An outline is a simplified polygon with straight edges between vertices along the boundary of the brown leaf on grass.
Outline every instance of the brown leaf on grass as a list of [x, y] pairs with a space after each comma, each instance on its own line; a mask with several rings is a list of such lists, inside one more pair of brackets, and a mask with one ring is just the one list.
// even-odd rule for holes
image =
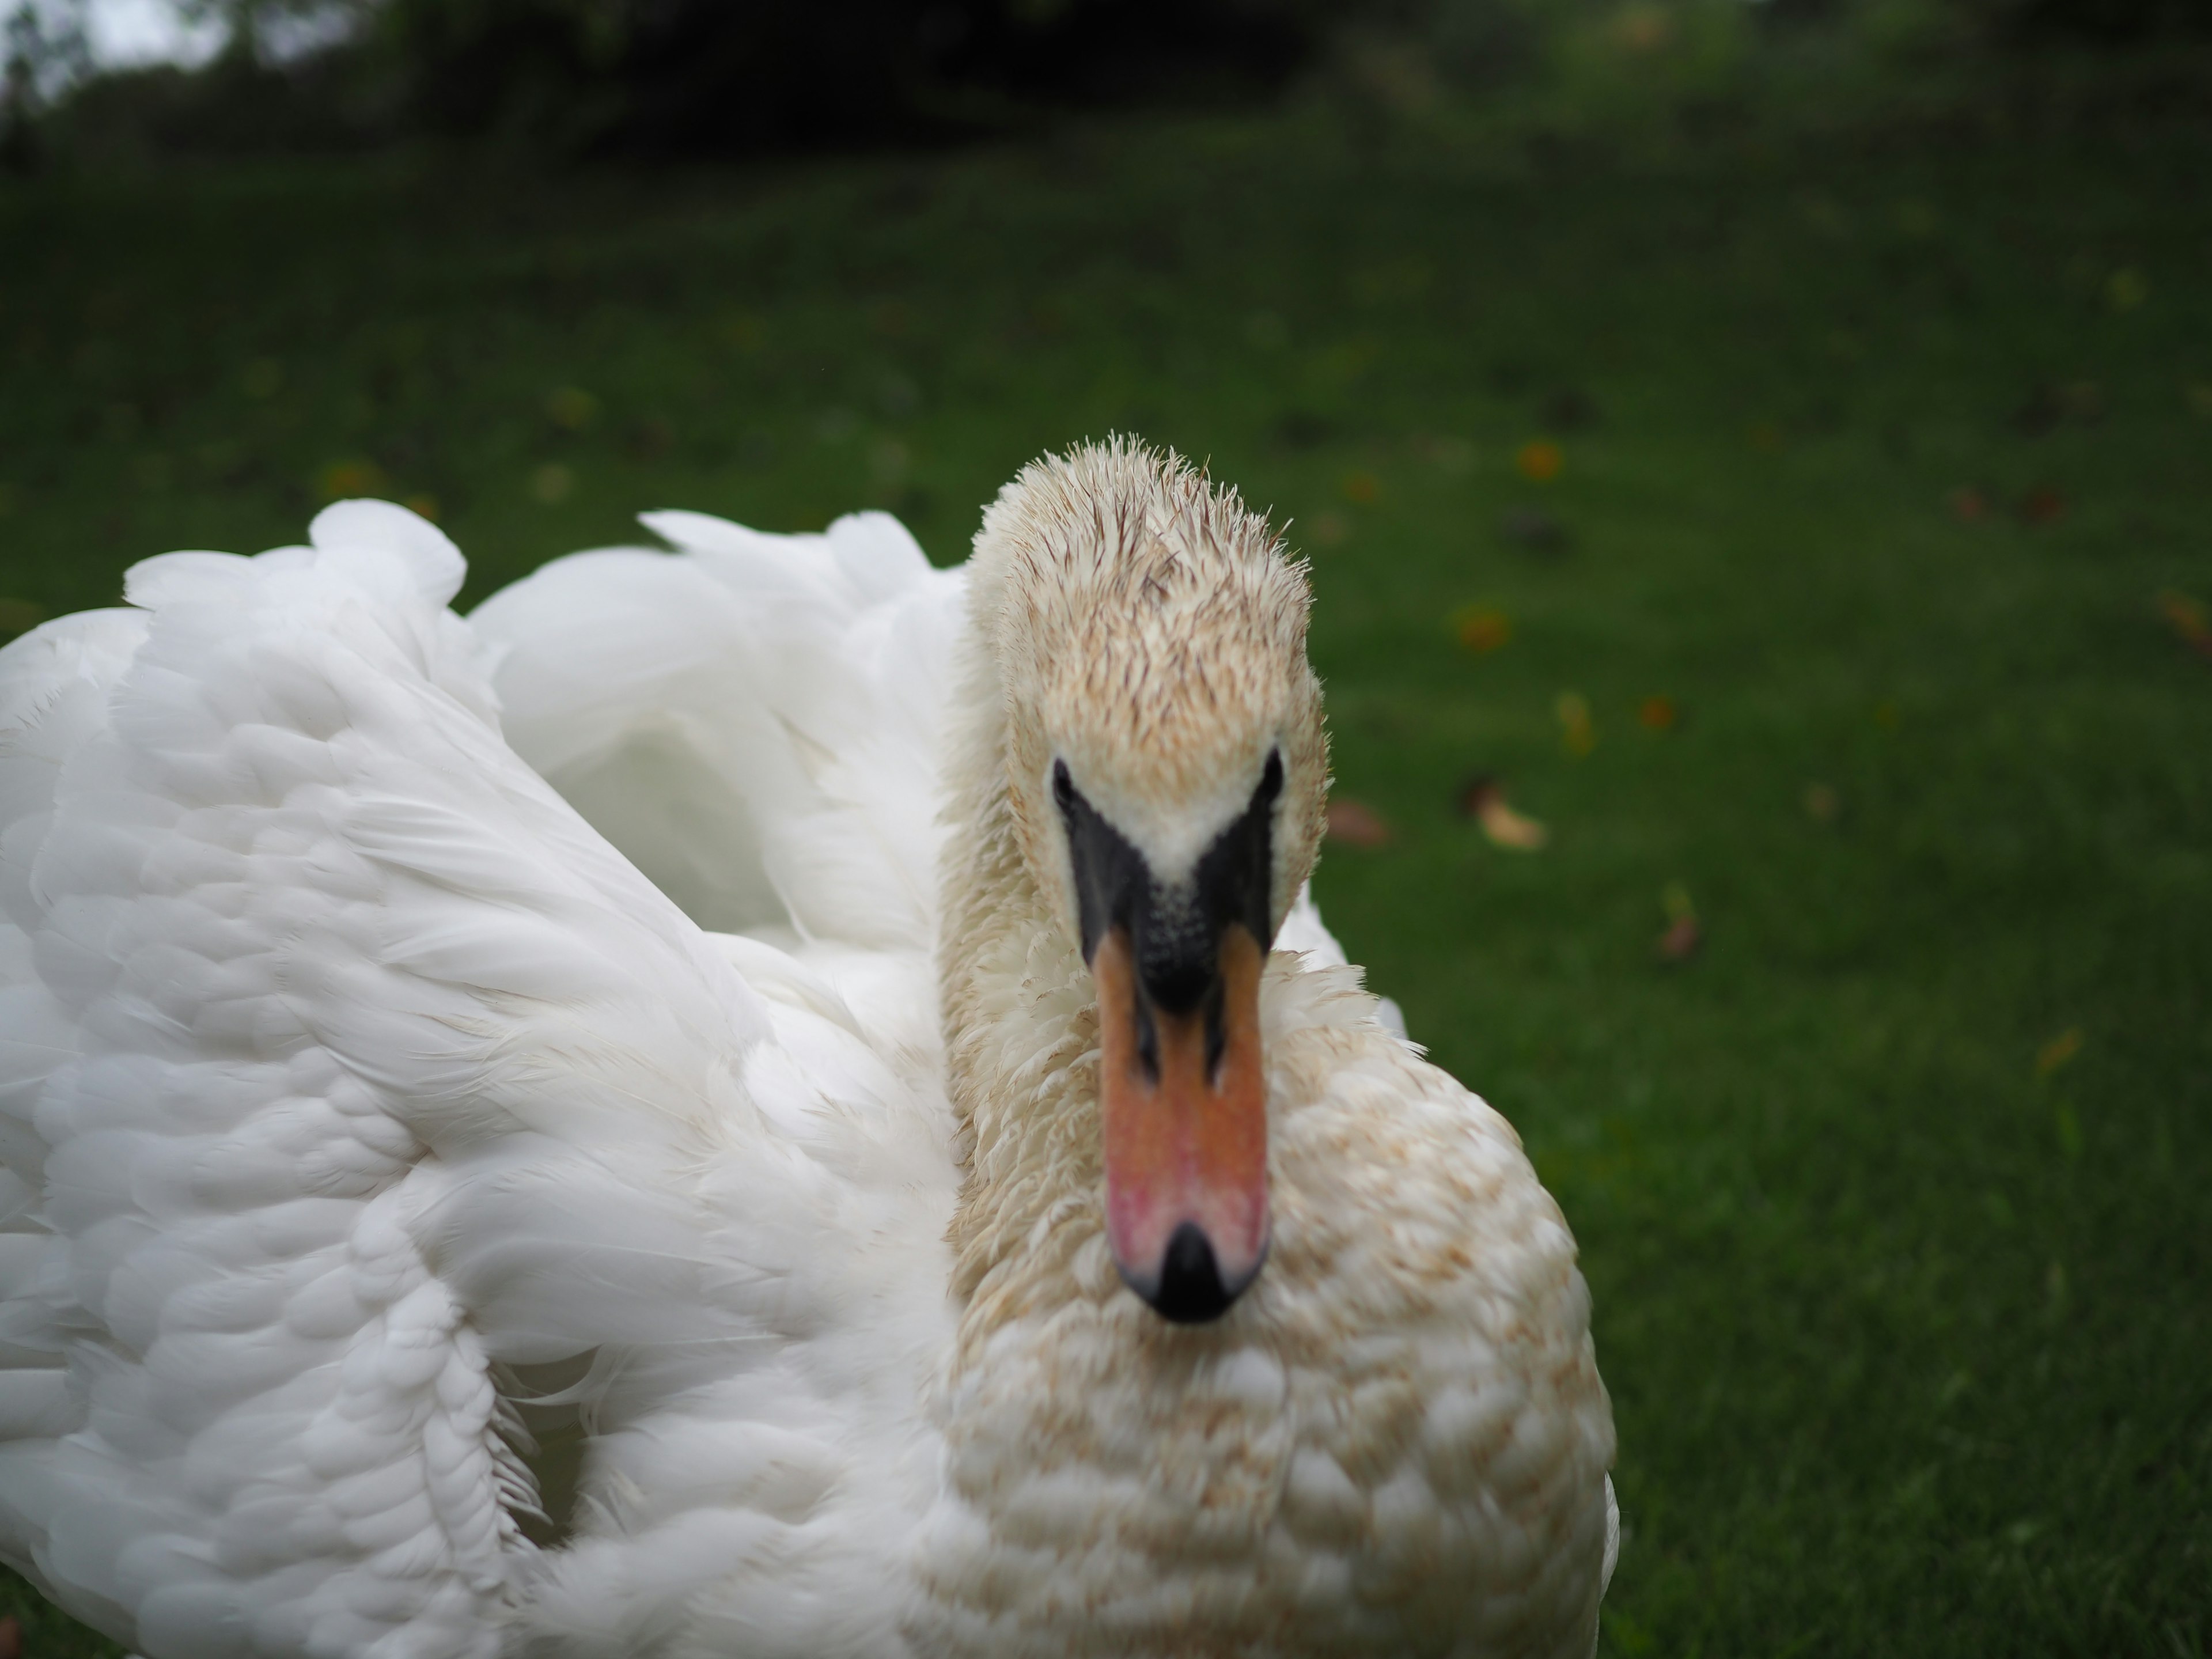
[[1644, 727], [1656, 732], [1663, 732], [1672, 730], [1678, 723], [1680, 717], [1679, 709], [1672, 698], [1662, 694], [1646, 697], [1638, 707], [1638, 720]]
[[1567, 752], [1577, 758], [1587, 757], [1596, 745], [1597, 737], [1588, 700], [1580, 693], [1570, 690], [1560, 692], [1555, 701], [1555, 714], [1562, 730], [1562, 743]]
[[1559, 445], [1549, 440], [1538, 439], [1525, 443], [1516, 454], [1516, 466], [1523, 477], [1533, 483], [1548, 483], [1559, 476], [1564, 466], [1564, 453]]
[[1462, 815], [1478, 823], [1491, 842], [1503, 849], [1524, 852], [1540, 850], [1548, 842], [1547, 826], [1516, 811], [1507, 800], [1502, 782], [1488, 774], [1471, 779], [1462, 789], [1458, 803]]
[[1656, 954], [1663, 963], [1672, 964], [1682, 963], [1696, 953], [1703, 943], [1702, 929], [1687, 889], [1680, 881], [1669, 882], [1662, 895], [1662, 907], [1668, 918], [1668, 925], [1655, 944]]
[[1572, 539], [1565, 525], [1553, 515], [1537, 507], [1524, 506], [1508, 509], [1500, 518], [1499, 532], [1505, 539], [1533, 553], [1555, 555], [1569, 550]]
[[2202, 655], [2212, 659], [2212, 610], [2201, 601], [2172, 589], [2160, 593], [2157, 603], [2160, 610], [2179, 640]]
[[1582, 388], [1570, 386], [1559, 389], [1544, 400], [1539, 410], [1540, 419], [1551, 429], [1565, 433], [1582, 430], [1596, 423], [1601, 417], [1601, 412], [1595, 400]]
[[1454, 611], [1450, 619], [1460, 644], [1479, 654], [1486, 654], [1504, 646], [1512, 638], [1512, 624], [1507, 614], [1492, 607], [1468, 605]]
[[1328, 839], [1362, 848], [1376, 848], [1388, 844], [1394, 836], [1389, 823], [1370, 807], [1352, 798], [1339, 796], [1329, 800], [1326, 818], [1326, 832]]
[[1695, 915], [1685, 915], [1670, 923], [1656, 944], [1656, 953], [1664, 963], [1681, 963], [1696, 953], [1702, 945], [1702, 928]]
[[2039, 1050], [2035, 1062], [2035, 1073], [2039, 1077], [2047, 1077], [2069, 1062], [2080, 1052], [2084, 1036], [2079, 1027], [2070, 1027], [2044, 1044]]
[[324, 500], [331, 501], [371, 496], [385, 489], [386, 480], [383, 471], [372, 459], [356, 459], [331, 462], [317, 474], [317, 485]]
[[574, 386], [564, 386], [548, 394], [544, 405], [545, 416], [554, 425], [566, 431], [580, 431], [593, 422], [599, 410], [599, 399], [587, 391]]
[[1987, 516], [1990, 509], [1988, 501], [1982, 489], [1971, 486], [1962, 486], [1951, 491], [1947, 500], [1953, 515], [1962, 523], [1978, 523]]

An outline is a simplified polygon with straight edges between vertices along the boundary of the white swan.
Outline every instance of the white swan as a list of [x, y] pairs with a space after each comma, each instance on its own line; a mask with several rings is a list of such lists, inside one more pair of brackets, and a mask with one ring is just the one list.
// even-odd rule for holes
[[[130, 574], [132, 606], [52, 623], [0, 654], [0, 1553], [74, 1613], [155, 1659], [255, 1656], [1588, 1655], [1613, 1551], [1610, 1424], [1570, 1234], [1502, 1119], [1389, 1031], [1304, 901], [1326, 781], [1318, 690], [1303, 657], [1307, 588], [1256, 518], [1176, 462], [1121, 443], [1033, 465], [991, 508], [967, 570], [940, 574], [880, 514], [785, 539], [686, 514], [649, 520], [682, 553], [605, 552], [560, 562], [459, 620], [460, 557], [436, 530], [392, 507], [348, 502], [316, 520], [311, 548], [151, 559]], [[538, 1505], [573, 1481], [573, 1513], [550, 1527]]]

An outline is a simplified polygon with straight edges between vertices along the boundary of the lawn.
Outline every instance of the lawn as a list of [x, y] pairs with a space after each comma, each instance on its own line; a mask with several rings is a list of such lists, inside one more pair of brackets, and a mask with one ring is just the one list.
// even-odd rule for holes
[[[534, 180], [441, 162], [326, 163], [0, 186], [0, 623], [113, 601], [128, 563], [165, 549], [277, 544], [337, 493], [422, 499], [471, 556], [471, 602], [562, 550], [633, 537], [634, 512], [678, 504], [790, 530], [871, 503], [898, 510], [937, 560], [960, 559], [982, 502], [1028, 457], [1083, 436], [1131, 429], [1198, 456], [1274, 513], [1312, 562], [1340, 792], [1373, 809], [1388, 842], [1331, 847], [1317, 888], [1332, 924], [1437, 1057], [1513, 1119], [1578, 1235], [1618, 1422], [1625, 1545], [1601, 1650], [1617, 1655], [2204, 1655], [2212, 1632], [2212, 649], [2185, 601], [2212, 592], [2212, 128], [2108, 122], [2039, 138], [1850, 129], [1818, 139], [1734, 137], [1639, 159], [1601, 147], [1462, 144], [1303, 117], [1101, 125], [1026, 149], [678, 176]], [[1541, 851], [1494, 847], [1458, 804], [1480, 773], [1550, 831]], [[15, 1587], [33, 1656], [107, 1652]], [[1655, 942], [1689, 915], [1698, 947], [1669, 960]]]

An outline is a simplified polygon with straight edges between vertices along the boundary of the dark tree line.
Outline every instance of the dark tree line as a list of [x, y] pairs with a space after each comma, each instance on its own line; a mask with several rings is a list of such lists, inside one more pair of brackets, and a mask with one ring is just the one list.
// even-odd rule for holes
[[[567, 157], [713, 157], [946, 142], [1017, 130], [1058, 111], [1149, 104], [1218, 104], [1267, 98], [1361, 31], [1382, 32], [1477, 93], [1540, 62], [1547, 33], [1620, 8], [1623, 0], [185, 0], [229, 23], [231, 47], [201, 70], [155, 70], [82, 82], [61, 115], [82, 132], [127, 131], [143, 149], [212, 151], [368, 146], [413, 138], [461, 138]], [[1877, 6], [1917, 8], [1950, 39], [2000, 54], [2057, 43], [2105, 47], [2212, 35], [2212, 0], [1735, 0], [1767, 31], [1844, 26]], [[45, 0], [45, 12], [19, 11], [9, 32], [0, 157], [31, 165], [61, 58], [82, 46], [66, 27], [69, 0]], [[329, 37], [311, 50], [295, 45], [320, 25]]]

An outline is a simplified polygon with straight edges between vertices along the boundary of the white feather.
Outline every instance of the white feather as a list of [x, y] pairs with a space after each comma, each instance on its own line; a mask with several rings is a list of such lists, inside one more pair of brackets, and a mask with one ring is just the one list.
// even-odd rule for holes
[[[1452, 1526], [1492, 1528], [1491, 1581], [1560, 1601], [1574, 1633], [1594, 1593], [1513, 1517], [1475, 1523], [1449, 1479], [1562, 1483], [1560, 1538], [1589, 1531], [1583, 1474], [1609, 1457], [1609, 1425], [1547, 1405], [1462, 1328], [1406, 1349], [1440, 1379], [1426, 1434], [1485, 1449], [1371, 1469], [1308, 1420], [1318, 1409], [1363, 1432], [1365, 1407], [1329, 1367], [1401, 1364], [1390, 1331], [1306, 1358], [1239, 1337], [1170, 1404], [1250, 1426], [1237, 1466], [1281, 1470], [1264, 1571], [1229, 1553], [1129, 1593], [1133, 1540], [1214, 1477], [1208, 1444], [1160, 1415], [1161, 1348], [1097, 1250], [1077, 1251], [1081, 1307], [1003, 1330], [979, 1368], [947, 1239], [969, 1172], [947, 1093], [937, 958], [946, 762], [969, 578], [933, 570], [894, 520], [862, 514], [817, 537], [775, 538], [691, 514], [648, 519], [675, 553], [616, 549], [562, 560], [458, 619], [460, 556], [435, 528], [382, 503], [347, 502], [317, 518], [307, 544], [246, 559], [182, 552], [136, 568], [126, 609], [64, 618], [0, 652], [0, 1553], [73, 1612], [152, 1659], [252, 1656], [892, 1656], [959, 1650], [1165, 1652], [1222, 1595], [1308, 1609], [1287, 1651], [1336, 1651], [1345, 1639], [1472, 1653], [1481, 1630], [1536, 1628], [1503, 1599], [1441, 1646], [1395, 1620], [1383, 1583]], [[1363, 995], [1303, 892], [1267, 981], [1267, 1029], [1294, 1072], [1306, 1036], [1358, 1053], [1282, 1130], [1323, 1158], [1376, 1110], [1498, 1194], [1486, 1305], [1522, 1307], [1559, 1355], [1588, 1352], [1571, 1244], [1500, 1121], [1395, 1044], [1360, 1048], [1395, 1012]], [[1002, 988], [1005, 1067], [1042, 1097], [1086, 1072], [1061, 946], [1040, 935]], [[582, 1452], [564, 1533], [544, 1513], [562, 1446]], [[1088, 1584], [1110, 1614], [1076, 1616]]]

